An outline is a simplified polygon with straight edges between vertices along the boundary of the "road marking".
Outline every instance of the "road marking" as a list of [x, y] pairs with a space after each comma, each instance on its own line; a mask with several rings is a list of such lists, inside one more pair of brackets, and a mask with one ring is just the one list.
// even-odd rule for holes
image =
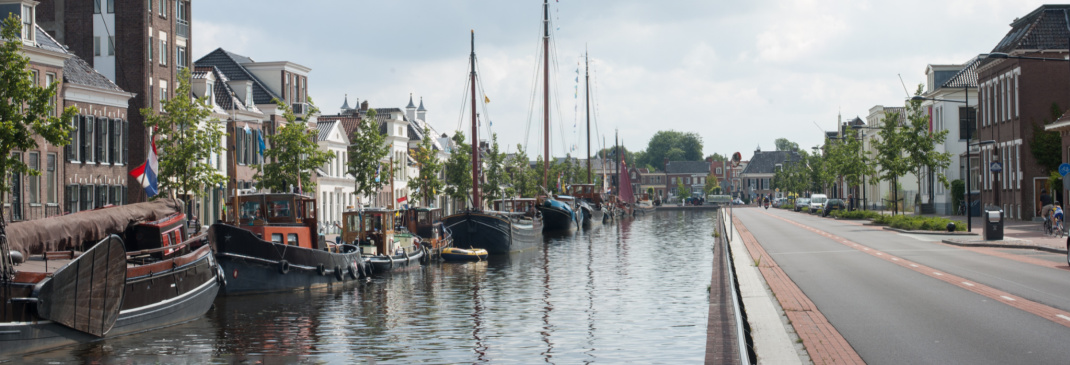
[[[889, 254], [884, 256], [880, 250], [872, 250], [861, 244], [862, 250], [873, 256], [894, 264], [904, 267], [910, 267], [917, 272], [959, 287], [988, 298], [996, 300], [1002, 299], [1007, 305], [1065, 326], [1070, 328], [1070, 312], [1066, 311], [1026, 299], [1018, 300], [1012, 297], [1010, 293], [983, 284], [965, 285], [966, 279], [953, 274], [945, 274], [923, 265], [919, 265], [906, 259], [892, 260], [896, 256]], [[765, 214], [802, 228], [811, 228], [798, 222], [785, 218], [765, 213]], [[828, 232], [818, 231], [832, 238], [834, 243], [845, 238], [833, 235]], [[1055, 321], [1056, 317], [1064, 319], [1064, 321]], [[846, 246], [852, 247], [846, 243], [840, 243]], [[854, 244], [858, 242], [847, 241]]]
[[962, 284], [969, 286], [975, 286], [974, 284], [969, 282], [963, 281]]

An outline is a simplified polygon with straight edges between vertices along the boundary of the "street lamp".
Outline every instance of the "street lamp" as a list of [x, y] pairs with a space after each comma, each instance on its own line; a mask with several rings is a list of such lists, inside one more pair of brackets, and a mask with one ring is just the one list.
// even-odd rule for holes
[[[917, 95], [910, 98], [909, 101], [926, 101], [924, 100], [934, 101], [963, 103], [966, 107], [966, 114], [965, 116], [967, 128], [966, 138], [967, 142], [966, 161], [966, 208], [967, 232], [972, 232], [972, 205], [971, 176], [972, 172], [971, 163], [972, 155], [969, 147], [971, 143], [973, 133], [975, 129], [970, 117], [970, 107], [968, 101], [969, 85], [965, 83], [963, 87], [965, 101], [961, 101], [949, 99], [927, 98]], [[992, 57], [990, 53], [988, 57]]]

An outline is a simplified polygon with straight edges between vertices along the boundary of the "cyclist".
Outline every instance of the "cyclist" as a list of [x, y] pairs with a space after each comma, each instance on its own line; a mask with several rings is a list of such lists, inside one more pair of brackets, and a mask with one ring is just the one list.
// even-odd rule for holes
[[1052, 225], [1053, 233], [1061, 236], [1063, 232], [1064, 227], [1063, 226], [1064, 218], [1064, 214], [1062, 209], [1058, 202], [1054, 202], [1054, 208], [1052, 214]]

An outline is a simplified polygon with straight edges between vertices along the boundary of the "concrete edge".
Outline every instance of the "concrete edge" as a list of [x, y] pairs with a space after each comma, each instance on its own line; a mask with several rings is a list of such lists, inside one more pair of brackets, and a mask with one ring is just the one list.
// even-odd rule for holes
[[740, 294], [744, 304], [742, 310], [746, 312], [755, 354], [759, 363], [784, 364], [798, 364], [811, 363], [809, 355], [802, 346], [795, 346], [799, 339], [793, 326], [788, 323], [787, 315], [774, 296], [758, 267], [753, 265], [753, 260], [728, 215], [724, 215], [731, 230], [730, 248], [736, 273], [736, 279], [740, 287]]
[[[951, 236], [977, 236], [977, 233], [969, 232], [953, 232], [935, 231], [913, 230], [908, 230], [896, 228], [886, 226], [882, 229], [886, 230], [910, 234], [936, 235]], [[878, 226], [877, 224], [873, 224], [874, 226]]]
[[1067, 254], [1067, 250], [1042, 246], [1029, 246], [1009, 244], [1003, 243], [1004, 244], [994, 243], [985, 243], [959, 242], [948, 239], [940, 241], [943, 243], [964, 247], [982, 247], [999, 248], [1022, 249], [1029, 249], [1060, 254]]

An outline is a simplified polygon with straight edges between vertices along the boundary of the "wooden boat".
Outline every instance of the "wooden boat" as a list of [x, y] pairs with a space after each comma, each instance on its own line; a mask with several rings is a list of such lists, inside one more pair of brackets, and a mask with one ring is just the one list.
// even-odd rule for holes
[[452, 245], [452, 236], [448, 230], [446, 230], [442, 222], [442, 213], [441, 208], [415, 207], [404, 211], [404, 224], [409, 231], [420, 237], [420, 241], [425, 247], [429, 248], [432, 253], [439, 252], [444, 248]]
[[213, 224], [209, 230], [209, 238], [228, 282], [221, 292], [226, 295], [257, 293], [316, 288], [332, 285], [366, 276], [367, 272], [366, 266], [356, 246], [343, 244], [329, 244], [317, 233], [316, 199], [300, 194], [286, 193], [260, 193], [237, 196], [237, 221]]
[[6, 230], [6, 242], [14, 256], [27, 258], [22, 262], [13, 261], [8, 275], [0, 276], [0, 358], [22, 353], [39, 351], [61, 346], [141, 332], [194, 320], [204, 315], [211, 306], [223, 280], [204, 233], [190, 237], [186, 224], [186, 215], [178, 211], [180, 204], [170, 200], [103, 208], [56, 217], [10, 224]]
[[650, 198], [649, 194], [645, 193], [637, 194], [635, 208], [635, 212], [644, 214], [651, 213], [655, 211], [655, 207], [652, 200]]
[[455, 247], [448, 247], [443, 249], [440, 255], [444, 261], [449, 261], [453, 262], [458, 261], [482, 261], [487, 259], [489, 253], [484, 249], [463, 249]]
[[526, 201], [531, 211], [504, 211], [484, 210], [480, 190], [481, 177], [479, 173], [480, 160], [477, 116], [476, 82], [477, 78], [475, 65], [474, 32], [472, 32], [472, 51], [470, 56], [471, 110], [471, 128], [472, 148], [471, 153], [473, 164], [472, 175], [472, 207], [443, 218], [443, 225], [452, 235], [455, 245], [462, 247], [484, 248], [491, 254], [501, 254], [528, 249], [541, 242], [542, 216], [535, 212], [533, 198]]
[[402, 226], [400, 230], [395, 227], [395, 218], [398, 212], [390, 209], [373, 208], [361, 211], [351, 210], [343, 213], [343, 241], [357, 246], [361, 255], [375, 273], [382, 273], [405, 267], [418, 262], [426, 264], [430, 261], [429, 249], [421, 245], [419, 237], [409, 232]]
[[595, 190], [596, 184], [574, 184], [570, 186], [570, 194], [577, 199], [579, 209], [576, 210], [581, 214], [580, 221], [583, 226], [588, 226], [601, 224], [605, 218], [606, 210], [604, 206], [604, 199], [603, 194]]
[[571, 230], [575, 225], [576, 216], [567, 200], [546, 196], [538, 198], [537, 209], [540, 211], [543, 218], [543, 233]]

